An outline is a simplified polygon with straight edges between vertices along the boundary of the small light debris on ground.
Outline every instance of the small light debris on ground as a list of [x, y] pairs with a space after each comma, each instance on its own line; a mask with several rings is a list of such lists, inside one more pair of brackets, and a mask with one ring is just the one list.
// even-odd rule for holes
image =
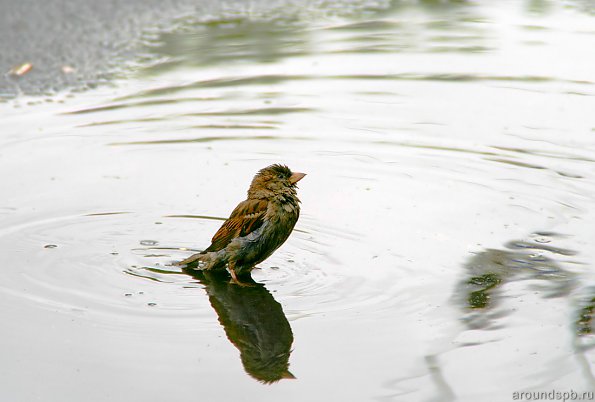
[[74, 67], [67, 65], [63, 65], [61, 68], [62, 73], [67, 74], [71, 74], [77, 71], [76, 70]]
[[21, 77], [25, 75], [31, 71], [33, 67], [33, 63], [27, 62], [22, 64], [15, 66], [8, 71], [7, 75], [14, 77]]

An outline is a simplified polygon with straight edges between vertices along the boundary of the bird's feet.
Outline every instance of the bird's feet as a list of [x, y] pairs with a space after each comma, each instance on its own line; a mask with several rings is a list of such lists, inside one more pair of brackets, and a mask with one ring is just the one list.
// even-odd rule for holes
[[247, 288], [252, 288], [257, 286], [256, 284], [248, 282], [242, 282], [238, 280], [231, 279], [229, 283], [240, 287]]
[[229, 271], [232, 278], [230, 281], [231, 284], [233, 284], [237, 285], [241, 287], [253, 287], [257, 285], [253, 282], [243, 282], [239, 280], [233, 268], [229, 266]]

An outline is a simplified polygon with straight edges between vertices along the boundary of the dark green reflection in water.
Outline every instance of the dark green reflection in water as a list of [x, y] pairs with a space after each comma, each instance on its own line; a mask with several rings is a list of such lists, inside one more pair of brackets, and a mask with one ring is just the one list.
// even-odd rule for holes
[[151, 52], [170, 58], [170, 62], [162, 63], [153, 67], [152, 71], [162, 70], [181, 63], [200, 66], [207, 65], [216, 65], [224, 63], [245, 63], [249, 61], [261, 63], [271, 63], [283, 58], [305, 54], [307, 50], [304, 45], [308, 42], [301, 37], [306, 33], [301, 27], [294, 26], [293, 22], [289, 19], [278, 21], [253, 21], [246, 18], [224, 18], [219, 20], [200, 23], [187, 22], [182, 24], [188, 27], [187, 31], [163, 33], [159, 38], [157, 45], [150, 47]]
[[[578, 312], [578, 316], [575, 323], [576, 331], [579, 336], [588, 335], [592, 334], [594, 332], [593, 323], [593, 317], [595, 313], [595, 297], [592, 298], [583, 303], [583, 305]], [[590, 292], [593, 292], [592, 288]]]
[[200, 271], [185, 270], [185, 272], [197, 279], [205, 286], [211, 305], [216, 312], [228, 338], [240, 351], [242, 363], [246, 372], [258, 381], [265, 383], [271, 383], [284, 379], [296, 378], [288, 371], [293, 336], [291, 328], [281, 306], [263, 285], [255, 282], [250, 277], [242, 278], [243, 282], [247, 282], [251, 286], [239, 286], [229, 282], [229, 276], [224, 273], [207, 273]]
[[[484, 45], [485, 34], [483, 27], [471, 26], [467, 23], [482, 20], [474, 3], [461, 0], [440, 1], [436, 0], [422, 0], [413, 5], [400, 1], [395, 1], [379, 4], [367, 1], [346, 2], [345, 7], [327, 7], [305, 3], [298, 7], [268, 8], [239, 12], [233, 15], [223, 15], [204, 22], [199, 16], [179, 19], [176, 31], [159, 33], [155, 38], [146, 38], [146, 54], [157, 56], [161, 60], [143, 71], [148, 74], [156, 74], [184, 65], [198, 67], [248, 63], [264, 65], [278, 62], [288, 58], [335, 53], [393, 53], [409, 49], [419, 51], [420, 47], [430, 52], [482, 52], [490, 49]], [[422, 29], [430, 35], [429, 49], [417, 35], [411, 33], [411, 27], [417, 22], [408, 23], [408, 11], [419, 9], [434, 16]], [[319, 37], [315, 32], [321, 28], [331, 31], [341, 31], [345, 34], [329, 40], [322, 45], [335, 44], [330, 48], [320, 47]], [[333, 22], [332, 16], [347, 20], [341, 22]], [[459, 34], [460, 25], [464, 26], [465, 35]], [[401, 21], [392, 20], [399, 17], [404, 13]], [[459, 33], [451, 36], [453, 30]]]
[[474, 291], [470, 292], [468, 300], [469, 306], [472, 308], [483, 308], [487, 307], [490, 299], [489, 291], [497, 286], [501, 284], [501, 278], [496, 274], [492, 273], [488, 273], [478, 277], [472, 277], [467, 284], [472, 285], [479, 287], [479, 289]]
[[535, 242], [521, 240], [508, 242], [505, 249], [488, 249], [476, 254], [465, 263], [466, 276], [460, 283], [456, 292], [456, 297], [466, 313], [464, 319], [468, 326], [475, 328], [482, 328], [492, 325], [494, 320], [499, 315], [495, 308], [503, 297], [501, 291], [503, 286], [513, 281], [524, 280], [543, 280], [543, 286], [539, 288], [540, 295], [544, 297], [564, 297], [569, 295], [575, 286], [575, 279], [573, 274], [560, 266], [554, 259], [543, 254], [550, 253], [554, 255], [568, 256], [573, 255], [573, 251]]

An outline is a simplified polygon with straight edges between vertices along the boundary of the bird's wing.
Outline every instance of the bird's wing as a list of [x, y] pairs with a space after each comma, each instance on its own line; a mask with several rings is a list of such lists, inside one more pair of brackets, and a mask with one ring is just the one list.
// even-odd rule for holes
[[218, 251], [224, 248], [235, 238], [245, 236], [262, 226], [268, 205], [267, 200], [249, 199], [242, 202], [238, 205], [216, 233], [212, 239], [212, 244], [204, 252]]

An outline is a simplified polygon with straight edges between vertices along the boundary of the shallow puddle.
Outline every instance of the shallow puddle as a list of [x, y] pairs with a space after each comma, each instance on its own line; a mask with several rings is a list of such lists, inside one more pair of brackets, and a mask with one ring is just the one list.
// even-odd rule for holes
[[[381, 401], [512, 400], [514, 391], [593, 391], [592, 317], [594, 304], [595, 172], [595, 60], [586, 54], [595, 40], [595, 19], [584, 2], [504, 2], [493, 6], [471, 2], [425, 2], [353, 4], [351, 8], [335, 9], [325, 3], [316, 8], [283, 7], [180, 19], [173, 27], [145, 36], [146, 63], [114, 85], [78, 94], [44, 98], [19, 98], [1, 104], [0, 139], [0, 263], [0, 313], [5, 323], [0, 343], [2, 392], [6, 400], [339, 401]], [[243, 197], [254, 172], [277, 161], [309, 175], [299, 183], [303, 214], [288, 242], [252, 274], [258, 285], [240, 289], [226, 279], [185, 272], [170, 264], [206, 247], [222, 221]]]

